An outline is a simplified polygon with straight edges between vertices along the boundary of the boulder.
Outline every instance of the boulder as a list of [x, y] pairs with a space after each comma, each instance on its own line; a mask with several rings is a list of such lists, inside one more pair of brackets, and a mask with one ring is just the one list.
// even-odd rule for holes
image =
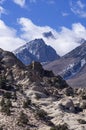
[[71, 87], [66, 88], [64, 90], [64, 94], [67, 96], [73, 96], [74, 94], [74, 89]]
[[75, 110], [74, 104], [72, 100], [72, 99], [65, 98], [61, 100], [60, 101], [60, 105], [64, 106], [63, 107], [64, 111], [73, 112], [74, 114]]

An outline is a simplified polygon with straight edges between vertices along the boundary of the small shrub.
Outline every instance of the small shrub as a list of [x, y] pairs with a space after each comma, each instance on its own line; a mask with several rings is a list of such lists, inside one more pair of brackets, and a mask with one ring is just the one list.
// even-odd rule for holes
[[18, 121], [18, 125], [26, 124], [27, 126], [29, 119], [28, 121], [28, 116], [24, 113], [22, 112], [24, 111], [21, 111], [19, 117]]
[[0, 103], [1, 107], [4, 105], [5, 105], [5, 100], [3, 96]]
[[3, 126], [0, 126], [0, 130], [3, 130]]
[[26, 101], [23, 102], [23, 108], [28, 108], [29, 105], [31, 105], [31, 101], [28, 97], [26, 100]]
[[51, 130], [69, 130], [68, 127], [69, 126], [65, 123], [61, 125], [60, 123], [58, 126], [56, 126], [49, 129]]
[[86, 95], [82, 95], [82, 99], [85, 100], [86, 99]]
[[6, 104], [9, 108], [12, 107], [12, 103], [10, 99], [8, 99], [6, 103]]
[[13, 97], [16, 102], [17, 99], [17, 95], [15, 90]]
[[77, 121], [81, 124], [86, 124], [86, 121], [82, 119], [78, 119]]
[[38, 101], [41, 97], [41, 95], [37, 94], [35, 94], [35, 97]]
[[7, 81], [5, 76], [0, 76], [0, 89], [6, 89], [6, 85]]
[[11, 93], [9, 92], [5, 92], [3, 96], [5, 97], [3, 98], [11, 99], [12, 97]]
[[47, 114], [44, 110], [40, 109], [38, 111], [37, 109], [36, 115], [37, 117], [43, 120], [47, 118]]
[[81, 107], [82, 109], [86, 109], [86, 102], [84, 102]]
[[54, 127], [50, 128], [50, 130], [57, 130], [55, 129], [57, 128]]
[[5, 105], [1, 107], [1, 112], [3, 112], [8, 116], [10, 116], [11, 112], [9, 107], [5, 104]]
[[28, 108], [28, 103], [25, 101], [23, 101], [23, 108]]
[[11, 113], [10, 108], [12, 105], [11, 101], [9, 100], [7, 100], [7, 103], [4, 98], [2, 98], [1, 103], [1, 112], [3, 112], [8, 116], [10, 116]]

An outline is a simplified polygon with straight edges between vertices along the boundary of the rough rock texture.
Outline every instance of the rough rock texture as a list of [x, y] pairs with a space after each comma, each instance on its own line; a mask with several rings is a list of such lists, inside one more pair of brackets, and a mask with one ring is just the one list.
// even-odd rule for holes
[[[71, 88], [61, 76], [55, 76], [52, 72], [48, 71], [47, 70], [47, 74], [45, 73], [46, 71], [42, 68], [41, 64], [37, 62], [33, 62], [30, 66], [25, 67], [27, 66], [24, 65], [11, 53], [0, 49], [0, 101], [0, 129], [3, 128], [3, 130], [51, 130], [51, 128], [55, 128], [56, 126], [67, 124], [68, 130], [85, 130], [86, 128], [86, 89], [80, 88], [75, 89]], [[10, 63], [10, 58], [14, 62]], [[13, 104], [10, 104], [10, 100], [11, 102]]]

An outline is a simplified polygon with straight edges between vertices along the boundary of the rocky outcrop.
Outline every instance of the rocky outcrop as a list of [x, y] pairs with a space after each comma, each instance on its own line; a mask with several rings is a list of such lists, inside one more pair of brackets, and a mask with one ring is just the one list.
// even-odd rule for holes
[[60, 102], [60, 106], [61, 104], [64, 111], [73, 112], [74, 114], [75, 110], [74, 104], [72, 100], [67, 98], [62, 99]]
[[44, 70], [41, 64], [38, 62], [33, 61], [28, 67], [28, 69], [33, 71], [37, 73], [39, 74], [37, 75], [40, 75], [41, 77], [45, 77], [43, 76], [48, 77], [54, 77], [54, 75], [52, 71]]
[[[86, 121], [86, 89], [81, 88], [77, 88], [75, 89], [70, 87], [66, 82], [60, 75], [56, 76], [50, 71], [47, 71], [43, 69], [42, 65], [38, 62], [33, 62], [28, 66], [23, 65], [12, 53], [4, 51], [5, 50], [0, 50], [1, 55], [0, 64], [0, 116], [0, 128], [4, 127], [3, 128], [3, 130], [9, 129], [10, 130], [28, 130], [26, 129], [35, 130], [42, 130], [47, 129], [45, 130], [50, 130], [53, 128], [64, 128], [65, 124], [69, 130], [73, 129], [74, 130], [82, 130], [82, 125], [85, 130], [86, 128], [86, 124], [79, 124], [83, 122], [85, 123]], [[10, 60], [14, 62], [10, 63]]]

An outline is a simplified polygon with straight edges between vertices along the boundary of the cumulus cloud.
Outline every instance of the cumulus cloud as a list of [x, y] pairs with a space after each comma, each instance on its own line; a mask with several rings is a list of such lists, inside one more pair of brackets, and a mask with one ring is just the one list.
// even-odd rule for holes
[[[35, 39], [36, 38], [43, 38], [43, 39], [46, 43], [47, 45], [51, 45], [56, 51], [58, 54], [62, 56], [63, 55], [69, 52], [75, 48], [76, 47], [80, 45], [79, 41], [81, 41], [81, 39], [85, 39], [86, 41], [86, 28], [80, 23], [76, 23], [72, 24], [72, 25], [71, 29], [69, 29], [63, 26], [59, 32], [48, 26], [38, 26], [33, 23], [30, 19], [22, 17], [18, 19], [18, 23], [20, 28], [20, 30], [15, 30], [14, 28], [8, 27], [1, 19], [0, 22], [0, 47], [6, 50], [10, 50], [10, 51], [14, 50], [23, 45], [27, 42], [28, 42]], [[42, 34], [47, 33], [49, 32], [53, 32], [51, 33], [53, 34], [55, 38], [51, 37], [47, 38]], [[17, 35], [17, 31], [20, 31], [20, 35], [18, 37]]]
[[65, 17], [69, 15], [70, 14], [66, 12], [62, 12], [62, 16]]
[[76, 1], [71, 0], [73, 1], [70, 2], [71, 10], [74, 14], [80, 16], [78, 17], [86, 18], [86, 4], [82, 3], [80, 0]]
[[26, 0], [14, 0], [12, 1], [22, 7], [25, 7], [25, 4]]
[[11, 51], [24, 44], [25, 42], [25, 41], [18, 37], [17, 38], [17, 33], [15, 29], [8, 27], [1, 19], [0, 21], [0, 48]]
[[[34, 39], [37, 38], [43, 38], [45, 42], [49, 45], [50, 45], [56, 50], [58, 54], [63, 55], [74, 49], [76, 47], [80, 45], [79, 42], [80, 39], [86, 39], [86, 29], [82, 24], [78, 23], [73, 24], [71, 29], [69, 29], [65, 27], [61, 27], [61, 31], [59, 32], [57, 32], [57, 31], [53, 29], [48, 26], [45, 26], [43, 27], [35, 25], [30, 19], [25, 18], [22, 18], [18, 19], [18, 22], [21, 26], [21, 38], [25, 40], [25, 41], [29, 41]], [[43, 35], [44, 32], [48, 32], [51, 31], [55, 38], [56, 39], [50, 38], [45, 38]]]

